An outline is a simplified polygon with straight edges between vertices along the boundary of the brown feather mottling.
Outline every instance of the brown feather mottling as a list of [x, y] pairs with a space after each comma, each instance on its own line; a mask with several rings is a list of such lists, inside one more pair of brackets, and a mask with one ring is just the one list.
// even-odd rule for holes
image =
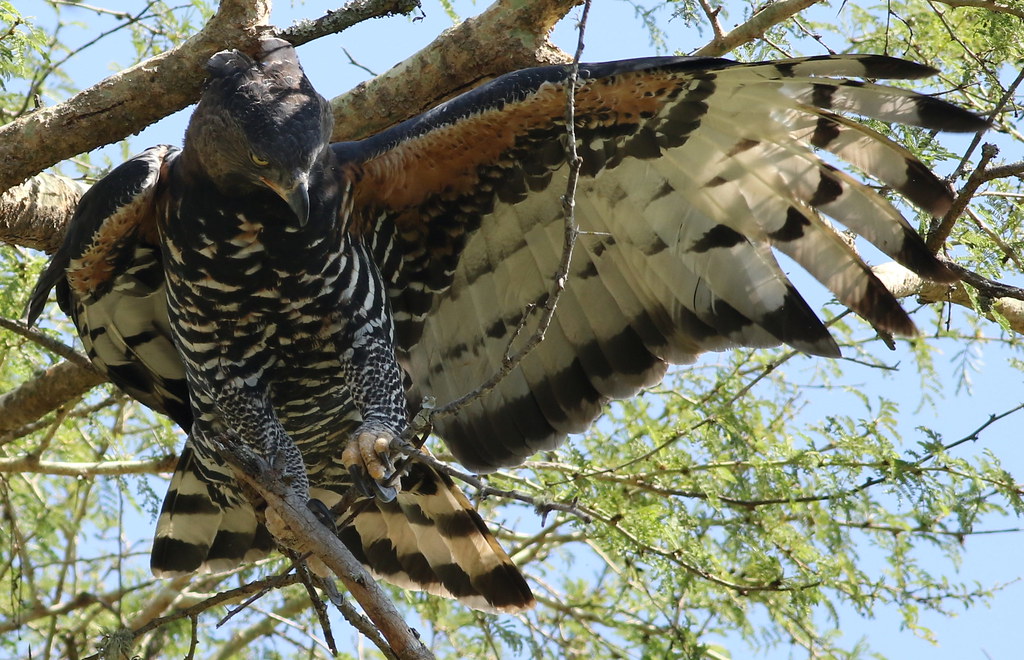
[[167, 155], [172, 149], [166, 146], [152, 148], [146, 151], [160, 160], [160, 173], [154, 183], [143, 188], [125, 204], [106, 217], [89, 242], [79, 254], [70, 259], [67, 269], [67, 279], [70, 286], [82, 297], [89, 298], [99, 289], [112, 280], [120, 271], [124, 261], [136, 242], [140, 241], [154, 245], [160, 243], [155, 212], [155, 200], [160, 181], [164, 181], [169, 167]]
[[112, 279], [120, 270], [119, 262], [125, 249], [130, 249], [141, 227], [147, 220], [152, 224], [152, 199], [148, 196], [135, 198], [112, 214], [105, 220], [81, 255], [71, 259], [67, 272], [67, 278], [70, 285], [80, 296], [87, 297]]
[[[565, 88], [563, 84], [545, 83], [535, 92], [521, 101], [494, 108], [461, 119], [453, 125], [437, 128], [425, 135], [407, 140], [386, 153], [363, 164], [359, 171], [350, 167], [347, 173], [358, 178], [355, 208], [416, 209], [397, 216], [396, 224], [403, 233], [418, 234], [417, 225], [430, 218], [418, 206], [433, 196], [452, 199], [466, 195], [480, 184], [478, 169], [483, 166], [512, 166], [501, 157], [517, 145], [517, 141], [532, 131], [564, 124]], [[576, 94], [577, 125], [591, 127], [636, 123], [636, 117], [651, 117], [658, 111], [677, 84], [678, 74], [653, 71], [628, 73], [596, 81], [585, 81]], [[353, 227], [360, 234], [367, 227]]]

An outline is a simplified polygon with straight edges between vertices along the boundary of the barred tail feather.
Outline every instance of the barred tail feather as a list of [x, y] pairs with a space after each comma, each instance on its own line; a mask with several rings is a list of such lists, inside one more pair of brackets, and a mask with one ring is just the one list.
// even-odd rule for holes
[[249, 563], [265, 557], [274, 546], [273, 539], [247, 499], [232, 487], [233, 476], [223, 473], [219, 463], [205, 458], [196, 451], [197, 446], [190, 440], [183, 451], [167, 492], [159, 518], [151, 556], [151, 568], [155, 576], [166, 577], [199, 571], [216, 572], [233, 569], [242, 563]]
[[[419, 463], [413, 463], [407, 476], [402, 479], [402, 490], [395, 501], [361, 500], [354, 505], [352, 519], [338, 521], [343, 525], [339, 535], [356, 557], [376, 576], [400, 587], [454, 599], [474, 609], [491, 612], [514, 613], [533, 606], [535, 600], [525, 579], [488, 530], [477, 512], [450, 479]], [[330, 506], [340, 498], [333, 492], [314, 488], [312, 494]]]
[[[454, 483], [421, 463], [414, 463], [402, 481], [402, 490], [395, 502], [361, 499], [339, 521], [339, 535], [360, 562], [380, 578], [401, 587], [455, 599], [472, 608], [490, 612], [514, 613], [533, 606], [534, 599], [525, 579], [488, 530], [480, 516]], [[151, 559], [151, 570], [160, 578], [200, 571], [219, 572], [262, 559], [276, 544], [264, 521], [264, 512], [255, 510], [243, 494], [232, 488], [220, 462], [204, 456], [191, 441], [186, 446], [170, 484], [159, 519]], [[344, 477], [339, 483], [312, 487], [311, 496], [334, 508], [349, 487]]]

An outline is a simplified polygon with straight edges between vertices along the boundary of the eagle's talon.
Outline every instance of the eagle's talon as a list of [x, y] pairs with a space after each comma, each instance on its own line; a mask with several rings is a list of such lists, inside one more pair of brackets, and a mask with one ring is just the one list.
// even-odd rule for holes
[[350, 477], [355, 487], [359, 490], [360, 494], [366, 497], [373, 497], [374, 494], [369, 485], [370, 482], [362, 465], [357, 464], [355, 465], [350, 465], [348, 469]]
[[383, 502], [388, 502], [393, 501], [397, 496], [398, 488], [389, 484], [390, 479], [379, 481], [368, 477], [362, 465], [353, 465], [349, 467], [349, 473], [353, 483], [363, 496], [376, 499]]
[[398, 493], [396, 468], [391, 457], [391, 443], [397, 435], [386, 429], [364, 426], [354, 434], [342, 453], [342, 463], [347, 466], [353, 481], [363, 495], [387, 502], [394, 500]]
[[[394, 463], [390, 455], [390, 450], [379, 451], [379, 449], [375, 456], [384, 473], [380, 480], [383, 481], [388, 481], [394, 478], [396, 470]], [[383, 440], [383, 438], [379, 438], [378, 441]]]
[[336, 534], [338, 530], [336, 525], [334, 516], [331, 511], [324, 502], [316, 498], [312, 498], [307, 501], [307, 507], [321, 523], [333, 533]]
[[382, 502], [391, 502], [396, 498], [399, 491], [397, 487], [380, 483], [376, 481], [370, 481], [369, 484], [374, 493], [375, 498]]

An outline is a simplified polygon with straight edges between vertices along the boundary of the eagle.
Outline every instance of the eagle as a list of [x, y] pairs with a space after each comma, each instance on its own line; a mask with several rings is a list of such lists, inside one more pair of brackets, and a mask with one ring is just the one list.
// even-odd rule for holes
[[[515, 464], [589, 426], [607, 403], [659, 382], [669, 365], [689, 363], [706, 351], [785, 344], [812, 355], [838, 356], [838, 344], [777, 263], [776, 253], [787, 255], [881, 333], [913, 334], [915, 326], [901, 306], [833, 225], [837, 222], [926, 279], [948, 283], [957, 278], [884, 195], [834, 163], [844, 162], [935, 217], [951, 208], [952, 191], [908, 150], [848, 115], [945, 131], [979, 131], [986, 121], [941, 99], [864, 80], [915, 79], [936, 73], [928, 66], [886, 56], [838, 55], [749, 63], [702, 57], [659, 57], [512, 72], [364, 140], [331, 144], [332, 114], [304, 74], [291, 44], [268, 37], [254, 55], [224, 50], [208, 60], [206, 85], [180, 148], [154, 146], [114, 169], [83, 195], [66, 235], [30, 297], [26, 319], [33, 324], [55, 286], [58, 305], [73, 319], [91, 361], [122, 391], [175, 421], [188, 435], [158, 519], [151, 564], [157, 576], [229, 568], [264, 557], [281, 540], [268, 521], [266, 505], [237, 482], [221, 448], [243, 446], [278, 465], [292, 489], [330, 512], [342, 540], [375, 575], [407, 588], [426, 590], [487, 611], [516, 612], [535, 603], [528, 584], [451, 478], [417, 460], [397, 472], [393, 461], [411, 417], [429, 397], [439, 406], [463, 398], [456, 413], [435, 416], [433, 429], [463, 466], [480, 473]], [[568, 264], [563, 267], [566, 181], [578, 172], [574, 218], [579, 230]], [[544, 323], [544, 339], [517, 361], [508, 361]], [[570, 127], [579, 163], [568, 162]], [[567, 126], [566, 101], [573, 94], [574, 120]]]

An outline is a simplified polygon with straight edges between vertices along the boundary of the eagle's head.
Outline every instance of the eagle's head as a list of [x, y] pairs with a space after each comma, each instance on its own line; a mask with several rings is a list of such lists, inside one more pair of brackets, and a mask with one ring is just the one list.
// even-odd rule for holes
[[224, 194], [246, 196], [271, 190], [286, 202], [301, 226], [308, 220], [310, 207], [308, 187], [311, 173], [318, 161], [328, 153], [333, 121], [328, 102], [317, 93], [303, 72], [294, 48], [282, 39], [271, 38], [262, 40], [260, 52], [254, 58], [235, 50], [218, 52], [206, 65], [210, 76], [199, 104], [189, 124], [185, 139], [185, 153], [190, 152], [202, 170]]

